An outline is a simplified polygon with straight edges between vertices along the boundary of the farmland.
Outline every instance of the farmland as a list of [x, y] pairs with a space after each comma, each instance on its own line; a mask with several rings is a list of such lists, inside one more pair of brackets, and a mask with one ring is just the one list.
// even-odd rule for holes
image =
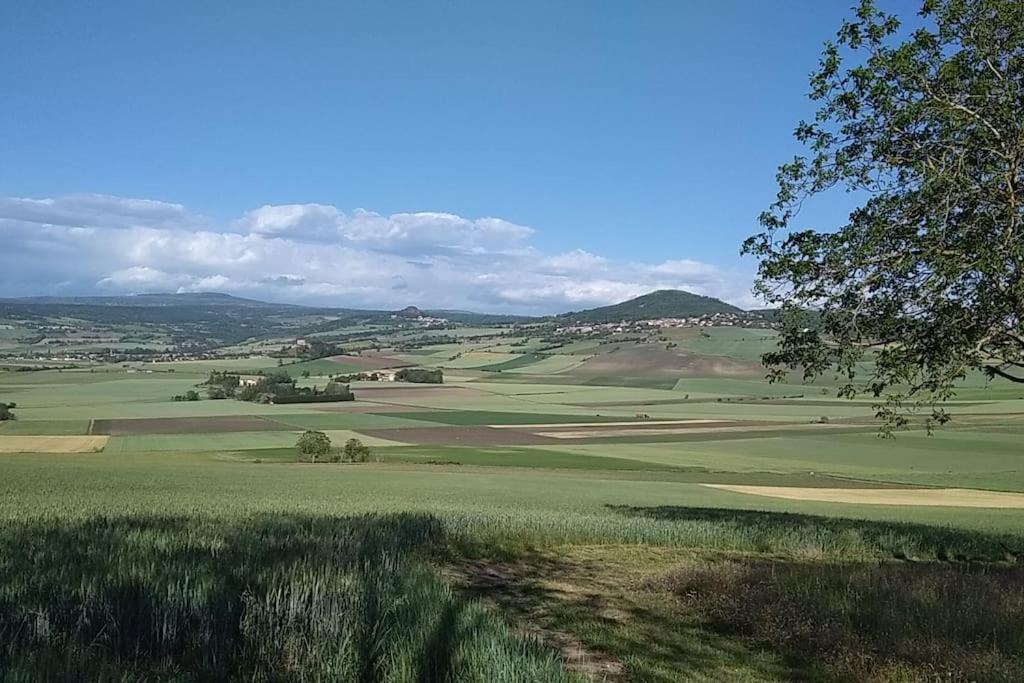
[[[352, 331], [355, 349], [337, 357], [283, 362], [260, 353], [263, 342], [231, 340], [232, 357], [169, 361], [77, 362], [64, 369], [0, 372], [0, 400], [15, 402], [17, 419], [0, 424], [0, 665], [9, 679], [84, 678], [428, 680], [780, 680], [789, 678], [1018, 680], [1024, 673], [1020, 559], [1024, 554], [1024, 390], [970, 378], [948, 409], [955, 419], [930, 437], [920, 426], [881, 440], [870, 401], [837, 400], [829, 382], [765, 384], [756, 359], [774, 340], [772, 330], [729, 327], [654, 331], [644, 340], [607, 335], [553, 342], [548, 331], [513, 325], [457, 327], [430, 344], [431, 331], [376, 325]], [[284, 370], [307, 386], [324, 386], [331, 376], [411, 365], [445, 369], [444, 385], [353, 380], [354, 402], [281, 405], [204, 397], [202, 384], [211, 370], [250, 373]], [[337, 447], [355, 437], [372, 448], [369, 463], [311, 464], [300, 460], [294, 444], [304, 430], [323, 430]], [[831, 625], [797, 623], [804, 612], [822, 615]], [[901, 635], [884, 642], [865, 635], [879, 628]], [[970, 628], [988, 633], [983, 644], [964, 636]], [[198, 388], [200, 401], [170, 400]], [[786, 624], [792, 638], [782, 638], [771, 624]], [[398, 347], [424, 336], [418, 349]]]

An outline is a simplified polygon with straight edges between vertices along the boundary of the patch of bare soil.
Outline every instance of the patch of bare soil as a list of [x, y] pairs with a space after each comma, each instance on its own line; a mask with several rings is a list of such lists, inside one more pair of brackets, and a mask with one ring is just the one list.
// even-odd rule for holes
[[265, 431], [287, 431], [296, 429], [259, 416], [245, 415], [236, 416], [216, 416], [164, 418], [98, 419], [93, 421], [91, 434], [116, 436], [125, 435], [210, 433]]

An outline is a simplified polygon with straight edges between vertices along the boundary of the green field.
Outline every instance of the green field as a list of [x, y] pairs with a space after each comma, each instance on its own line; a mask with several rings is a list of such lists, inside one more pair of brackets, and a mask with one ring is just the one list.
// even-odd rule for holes
[[[488, 328], [477, 328], [471, 344], [430, 345], [403, 356], [429, 368], [456, 356], [466, 376], [435, 387], [371, 382], [353, 384], [357, 401], [336, 406], [268, 405], [231, 400], [170, 401], [216, 370], [259, 369], [253, 359], [158, 364], [156, 373], [98, 366], [90, 370], [0, 373], [0, 398], [17, 401], [16, 420], [0, 425], [0, 436], [82, 436], [96, 420], [114, 420], [118, 430], [100, 454], [0, 454], [0, 605], [0, 668], [11, 679], [117, 678], [542, 681], [619, 679], [639, 681], [831, 679], [926, 680], [939, 667], [954, 679], [1015, 680], [1024, 674], [1019, 558], [1024, 555], [1024, 509], [1011, 494], [1024, 492], [1024, 401], [1015, 389], [971, 380], [950, 408], [955, 421], [931, 437], [919, 429], [881, 440], [869, 401], [840, 401], [820, 386], [770, 385], [748, 377], [678, 376], [646, 366], [641, 374], [606, 378], [578, 375], [585, 341], [546, 356], [477, 350]], [[713, 329], [710, 337], [678, 333], [678, 345], [695, 353], [749, 360], [762, 351], [765, 330]], [[323, 430], [337, 447], [354, 437], [372, 447], [369, 463], [311, 464], [300, 460], [293, 444], [304, 429]], [[779, 640], [764, 629], [776, 623], [830, 634], [828, 642]], [[828, 492], [836, 501], [749, 494], [744, 486], [763, 491]], [[285, 368], [346, 372], [334, 361], [318, 360]], [[948, 488], [975, 490], [970, 507], [946, 497]], [[813, 619], [800, 627], [793, 613], [827, 615], [832, 631]], [[922, 496], [939, 504], [885, 502], [901, 495]], [[963, 635], [969, 627], [989, 633], [983, 647]], [[893, 636], [884, 642], [866, 636], [881, 629]], [[945, 595], [944, 602], [919, 602], [926, 595]]]

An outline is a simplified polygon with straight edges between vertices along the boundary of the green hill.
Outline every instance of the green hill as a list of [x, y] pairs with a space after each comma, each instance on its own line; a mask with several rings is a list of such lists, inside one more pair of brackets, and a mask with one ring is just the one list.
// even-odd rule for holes
[[680, 290], [660, 290], [614, 305], [563, 314], [557, 317], [590, 323], [600, 323], [621, 321], [687, 317], [723, 313], [743, 314], [743, 310], [715, 298], [703, 296]]

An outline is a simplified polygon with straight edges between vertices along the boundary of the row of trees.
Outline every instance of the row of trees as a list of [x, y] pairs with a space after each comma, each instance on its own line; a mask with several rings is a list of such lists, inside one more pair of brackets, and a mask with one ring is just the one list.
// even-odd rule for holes
[[296, 344], [288, 346], [284, 346], [277, 352], [270, 355], [279, 359], [290, 358], [295, 358], [301, 360], [312, 360], [337, 355], [341, 355], [345, 353], [344, 349], [331, 343], [314, 338], [303, 340], [303, 344]]
[[354, 400], [354, 395], [346, 383], [330, 380], [322, 390], [318, 386], [309, 387], [301, 387], [296, 384], [296, 380], [283, 371], [275, 371], [260, 377], [253, 382], [242, 382], [240, 375], [224, 372], [212, 371], [205, 384], [210, 399], [236, 398], [240, 400], [264, 403], [303, 403], [349, 401]]
[[396, 372], [395, 377], [396, 381], [401, 381], [413, 383], [432, 383], [439, 384], [443, 383], [443, 375], [442, 370], [438, 369], [412, 368], [402, 368]]
[[315, 464], [318, 460], [330, 462], [367, 462], [371, 456], [371, 450], [357, 438], [348, 439], [341, 451], [332, 451], [332, 443], [329, 437], [322, 431], [307, 430], [299, 438], [296, 445], [301, 455]]

